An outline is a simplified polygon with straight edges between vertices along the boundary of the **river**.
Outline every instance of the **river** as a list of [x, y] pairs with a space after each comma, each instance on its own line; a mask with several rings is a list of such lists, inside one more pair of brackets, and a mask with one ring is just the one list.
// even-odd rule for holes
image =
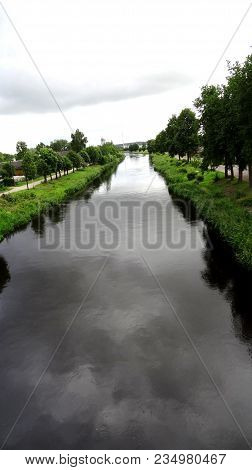
[[[228, 250], [209, 229], [189, 204], [172, 198], [162, 177], [155, 173], [147, 156], [128, 155], [115, 172], [55, 210], [34, 220], [26, 227], [15, 233], [0, 245], [0, 437], [3, 448], [31, 449], [247, 449], [252, 441], [252, 318], [250, 304], [251, 276], [239, 268], [232, 260]], [[107, 223], [107, 242], [102, 231], [102, 221], [96, 219], [104, 201], [115, 227], [111, 229]], [[91, 240], [81, 245], [78, 235], [82, 219], [89, 219]]]

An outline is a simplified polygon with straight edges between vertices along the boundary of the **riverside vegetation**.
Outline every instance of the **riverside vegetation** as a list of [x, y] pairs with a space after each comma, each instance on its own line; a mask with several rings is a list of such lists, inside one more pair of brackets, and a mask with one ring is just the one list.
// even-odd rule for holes
[[176, 196], [191, 200], [199, 210], [200, 215], [214, 227], [224, 240], [227, 241], [232, 248], [235, 256], [238, 261], [251, 270], [252, 268], [252, 216], [251, 212], [252, 204], [252, 192], [247, 183], [243, 182], [237, 183], [237, 180], [227, 180], [222, 172], [209, 170], [203, 171], [199, 166], [199, 161], [195, 160], [191, 163], [161, 154], [153, 154], [151, 158], [154, 168], [163, 175], [169, 186], [169, 190]]
[[200, 97], [195, 100], [194, 104], [199, 114], [197, 119], [195, 112], [188, 108], [182, 110], [179, 116], [173, 115], [169, 120], [166, 128], [159, 133], [155, 139], [149, 140], [147, 145], [149, 153], [161, 152], [168, 152], [172, 157], [178, 154], [179, 158], [186, 156], [189, 163], [195, 153], [200, 153], [202, 160], [202, 166], [205, 170], [209, 167], [215, 168], [223, 164], [225, 168], [225, 178], [234, 178], [233, 166], [238, 164], [239, 172], [239, 181], [243, 181], [243, 172], [247, 167], [249, 175], [249, 184], [252, 189], [252, 55], [249, 55], [243, 64], [236, 62], [233, 66], [228, 64], [229, 74], [226, 85], [210, 85], [202, 88]]
[[[237, 62], [233, 65], [228, 63], [228, 74], [226, 85], [207, 85], [202, 88], [200, 97], [195, 100], [194, 105], [199, 115], [189, 108], [183, 109], [179, 115], [172, 115], [166, 127], [156, 137], [147, 142], [148, 151], [152, 158], [155, 169], [162, 173], [169, 184], [169, 188], [178, 196], [192, 200], [199, 209], [202, 214], [228, 243], [233, 248], [236, 258], [247, 267], [252, 268], [252, 54], [241, 64]], [[234, 165], [238, 165], [239, 175], [238, 181], [234, 176]], [[225, 174], [216, 171], [219, 165], [225, 165]], [[248, 169], [248, 181], [244, 181], [243, 172]]]
[[[101, 146], [91, 146], [86, 148], [86, 139], [82, 133], [78, 130], [72, 136], [72, 140], [67, 151], [54, 150], [52, 146], [48, 147], [43, 144], [39, 144], [36, 149], [27, 149], [25, 142], [18, 142], [17, 148], [22, 164], [28, 188], [28, 181], [38, 174], [44, 176], [44, 182], [33, 189], [25, 190], [10, 194], [3, 194], [0, 198], [0, 242], [7, 235], [30, 221], [35, 216], [49, 208], [60, 203], [76, 193], [84, 189], [92, 182], [106, 171], [111, 170], [123, 159], [123, 154], [111, 143], [107, 143]], [[3, 167], [4, 177], [7, 170], [12, 171], [11, 162], [7, 162]], [[66, 147], [66, 141], [54, 141], [53, 146], [59, 142]], [[48, 177], [52, 177], [53, 172], [57, 178], [48, 181]], [[76, 133], [79, 141], [76, 146]], [[68, 174], [69, 169], [74, 172]]]

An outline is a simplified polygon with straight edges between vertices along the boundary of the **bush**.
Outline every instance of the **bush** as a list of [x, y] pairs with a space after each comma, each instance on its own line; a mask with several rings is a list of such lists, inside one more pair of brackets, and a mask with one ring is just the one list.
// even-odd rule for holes
[[189, 172], [187, 175], [188, 180], [190, 181], [196, 178], [196, 176], [197, 176], [195, 172]]
[[199, 167], [202, 171], [207, 171], [208, 169], [208, 162], [204, 159], [203, 159]]
[[79, 154], [82, 160], [82, 162], [83, 166], [88, 165], [90, 163], [90, 159], [89, 155], [86, 150], [85, 151], [84, 149], [80, 151]]
[[14, 186], [15, 183], [13, 178], [7, 177], [3, 178], [3, 179], [1, 184], [6, 187], [13, 186]]
[[200, 159], [195, 157], [195, 159], [194, 157], [190, 163], [190, 165], [194, 167], [195, 168], [200, 168], [201, 164], [202, 163]]
[[236, 199], [238, 199], [246, 197], [246, 192], [241, 190], [237, 190], [237, 191], [235, 195]]
[[187, 172], [186, 168], [182, 167], [183, 168], [179, 168], [178, 171], [180, 173], [187, 173]]
[[94, 146], [90, 146], [86, 148], [86, 152], [88, 153], [90, 159], [90, 163], [93, 164], [103, 164], [103, 155], [99, 147]]
[[131, 152], [138, 151], [139, 149], [139, 145], [135, 143], [134, 144], [130, 144], [129, 147], [129, 151]]
[[202, 175], [197, 175], [196, 180], [198, 181], [196, 182], [200, 182], [204, 181], [204, 176]]
[[240, 205], [244, 207], [250, 207], [248, 208], [252, 207], [252, 197], [244, 197], [246, 198], [242, 198], [239, 202]]

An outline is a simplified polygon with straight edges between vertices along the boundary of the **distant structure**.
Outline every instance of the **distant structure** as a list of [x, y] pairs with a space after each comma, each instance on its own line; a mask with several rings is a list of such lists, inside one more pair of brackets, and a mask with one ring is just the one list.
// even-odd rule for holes
[[24, 175], [22, 165], [22, 160], [14, 160], [16, 161], [12, 161], [12, 165], [14, 168], [14, 176], [22, 176]]
[[141, 148], [144, 144], [146, 147], [147, 143], [148, 142], [141, 141], [137, 141], [135, 142], [124, 143], [116, 144], [117, 149], [118, 148], [125, 149], [129, 148], [130, 145], [135, 144], [139, 144], [137, 145]]

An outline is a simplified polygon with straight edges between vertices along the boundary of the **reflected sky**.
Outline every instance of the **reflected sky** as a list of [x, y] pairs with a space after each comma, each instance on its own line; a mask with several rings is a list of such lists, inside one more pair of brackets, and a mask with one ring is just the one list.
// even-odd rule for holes
[[[143, 255], [158, 279], [249, 440], [252, 438], [251, 326], [248, 294], [252, 278], [245, 272], [241, 272], [228, 255], [225, 248], [193, 211], [183, 212], [185, 207], [172, 199], [162, 178], [153, 171], [146, 155], [125, 159], [114, 174], [50, 214], [43, 216], [40, 225], [33, 221], [29, 226], [1, 244], [0, 306], [1, 310], [0, 346], [1, 410], [0, 437], [3, 442], [24, 403], [46, 368], [46, 373], [7, 442], [4, 448], [119, 449], [224, 449], [247, 449], [247, 444], [222, 401], [158, 285], [143, 261]], [[136, 197], [146, 200], [158, 200], [162, 205], [171, 202], [174, 231], [198, 229], [201, 245], [196, 248], [147, 250], [140, 246], [130, 252], [122, 246], [110, 254], [98, 249], [90, 254], [77, 249], [48, 251], [40, 250], [38, 242], [46, 236], [48, 230], [56, 230], [70, 220], [72, 205], [95, 204], [107, 197], [117, 200]], [[47, 370], [48, 361], [76, 312], [77, 316]], [[89, 291], [108, 254], [108, 260], [94, 287]], [[122, 216], [120, 220], [121, 231], [125, 230], [126, 223]], [[206, 242], [209, 236], [212, 242], [211, 250]]]

